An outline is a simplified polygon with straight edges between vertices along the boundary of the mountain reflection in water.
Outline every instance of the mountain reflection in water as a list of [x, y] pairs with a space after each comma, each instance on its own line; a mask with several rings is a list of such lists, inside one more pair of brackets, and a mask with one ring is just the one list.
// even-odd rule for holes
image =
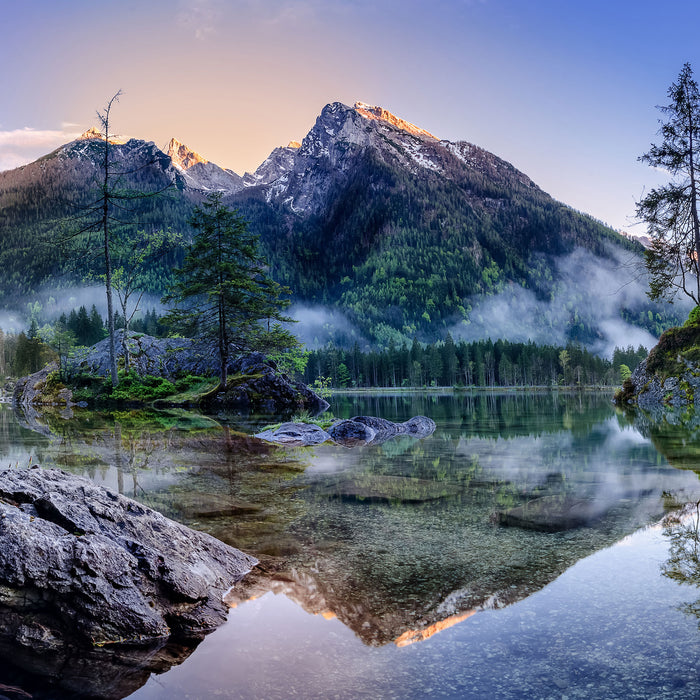
[[[423, 413], [437, 422], [435, 434], [421, 441], [405, 437], [353, 450], [327, 444], [312, 448], [279, 448], [247, 436], [258, 424], [216, 420], [181, 412], [99, 414], [82, 411], [70, 420], [48, 415], [30, 417], [32, 431], [22, 427], [8, 410], [0, 410], [0, 429], [9, 461], [20, 464], [29, 459], [84, 475], [258, 557], [262, 564], [231, 591], [227, 601], [238, 611], [280, 593], [307, 612], [339, 621], [369, 648], [412, 647], [469, 618], [472, 625], [482, 611], [498, 610], [543, 589], [577, 561], [660, 519], [669, 506], [700, 499], [700, 484], [694, 472], [673, 469], [646, 439], [612, 412], [608, 395], [502, 394], [341, 396], [332, 399], [335, 416], [376, 415], [398, 421]], [[352, 686], [339, 695], [353, 698]]]

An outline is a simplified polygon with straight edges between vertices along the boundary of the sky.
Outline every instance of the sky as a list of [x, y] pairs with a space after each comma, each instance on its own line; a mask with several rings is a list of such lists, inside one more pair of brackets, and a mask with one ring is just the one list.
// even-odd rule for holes
[[2, 27], [0, 59], [0, 171], [37, 159], [97, 123], [96, 114], [119, 89], [124, 93], [111, 114], [116, 133], [153, 141], [162, 149], [173, 136], [218, 165], [238, 172], [253, 171], [275, 147], [304, 137], [326, 103], [360, 101], [381, 106], [443, 139], [473, 142], [512, 163], [552, 196], [621, 230], [640, 235], [646, 232], [634, 219], [635, 204], [649, 188], [663, 182], [663, 176], [637, 160], [657, 138], [660, 105], [667, 103], [667, 90], [687, 61], [700, 73], [700, 2], [691, 0], [585, 0], [201, 0], [60, 0], [0, 0]]

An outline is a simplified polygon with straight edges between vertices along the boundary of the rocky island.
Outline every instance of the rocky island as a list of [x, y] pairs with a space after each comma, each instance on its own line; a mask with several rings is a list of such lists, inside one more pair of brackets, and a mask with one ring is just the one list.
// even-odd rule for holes
[[[100, 401], [107, 404], [120, 402], [129, 404], [158, 402], [162, 405], [178, 405], [197, 406], [209, 411], [232, 410], [253, 413], [281, 415], [299, 410], [317, 413], [328, 408], [328, 403], [304, 385], [279, 370], [274, 362], [257, 352], [232, 357], [228, 366], [229, 376], [225, 391], [219, 388], [215, 376], [218, 360], [216, 352], [209, 343], [184, 338], [156, 338], [143, 334], [129, 333], [127, 342], [131, 369], [135, 377], [148, 378], [154, 391], [140, 397], [113, 398], [103, 380], [109, 374], [109, 340], [105, 339], [91, 347], [79, 351], [69, 358], [60, 378], [55, 363], [18, 381], [13, 394], [13, 403], [18, 406], [34, 406], [47, 405], [70, 406], [80, 402], [91, 404]], [[124, 330], [116, 331], [117, 356], [124, 358]], [[185, 379], [187, 386], [179, 386]]]

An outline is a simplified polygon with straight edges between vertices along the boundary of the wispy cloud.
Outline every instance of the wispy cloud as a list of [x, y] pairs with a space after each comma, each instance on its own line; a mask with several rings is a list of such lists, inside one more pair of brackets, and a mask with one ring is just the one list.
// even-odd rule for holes
[[220, 14], [220, 4], [219, 0], [180, 0], [177, 20], [180, 25], [192, 31], [197, 40], [205, 40], [214, 33], [217, 25], [217, 20]]
[[28, 127], [12, 130], [0, 131], [0, 171], [11, 169], [26, 164], [47, 153], [61, 145], [78, 137], [81, 132], [73, 130], [76, 125], [65, 125], [59, 130], [39, 130]]

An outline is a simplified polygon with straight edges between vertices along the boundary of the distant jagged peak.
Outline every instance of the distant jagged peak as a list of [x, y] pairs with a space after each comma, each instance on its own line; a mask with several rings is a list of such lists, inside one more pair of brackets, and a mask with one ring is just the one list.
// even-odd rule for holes
[[207, 164], [209, 161], [199, 154], [191, 150], [184, 144], [175, 138], [171, 138], [167, 150], [167, 154], [171, 159], [174, 165], [182, 170], [186, 170], [199, 163]]
[[[91, 127], [81, 135], [78, 140], [95, 140], [93, 139], [101, 140], [105, 140], [104, 134], [95, 127]], [[127, 139], [111, 136], [108, 143], [118, 145], [123, 145], [127, 143]]]
[[104, 137], [102, 133], [95, 127], [91, 127], [83, 133], [79, 138], [82, 140], [94, 139], [98, 139], [102, 140]]
[[439, 139], [428, 131], [398, 117], [381, 107], [367, 104], [359, 101], [354, 104], [355, 111], [363, 117], [370, 120], [378, 120], [386, 122], [402, 130], [417, 136], [429, 138], [439, 141]]

